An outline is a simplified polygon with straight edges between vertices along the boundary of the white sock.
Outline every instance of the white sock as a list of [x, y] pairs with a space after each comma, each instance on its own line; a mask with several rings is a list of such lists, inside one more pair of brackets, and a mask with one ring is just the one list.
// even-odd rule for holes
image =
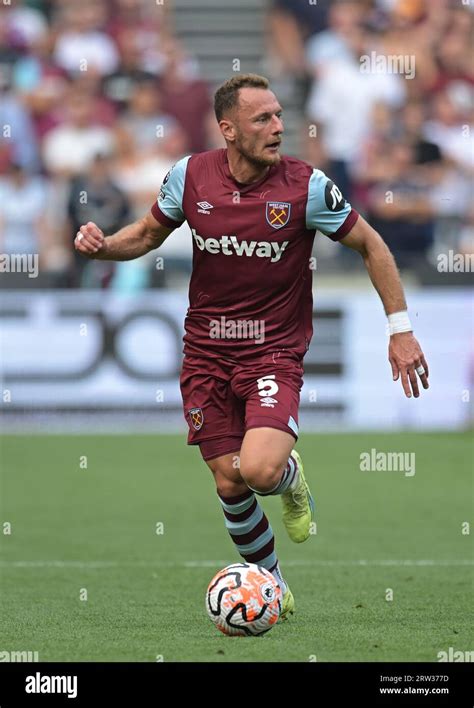
[[282, 595], [283, 594], [285, 593], [287, 589], [287, 585], [283, 578], [280, 569], [279, 564], [273, 569], [275, 570], [271, 571], [273, 576], [280, 587], [282, 591]]
[[292, 482], [289, 487], [290, 492], [291, 491], [294, 491], [297, 485], [298, 485], [300, 474], [298, 466], [296, 464], [296, 469], [294, 478]]

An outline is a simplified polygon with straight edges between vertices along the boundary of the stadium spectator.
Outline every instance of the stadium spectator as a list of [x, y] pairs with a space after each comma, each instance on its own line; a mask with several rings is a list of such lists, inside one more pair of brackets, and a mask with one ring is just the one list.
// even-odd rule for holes
[[119, 122], [120, 126], [134, 136], [137, 149], [146, 153], [160, 142], [165, 143], [170, 135], [178, 128], [177, 120], [163, 110], [163, 101], [155, 81], [142, 81], [134, 86], [128, 107], [123, 113]]
[[162, 44], [166, 37], [172, 36], [169, 29], [169, 18], [171, 2], [143, 2], [143, 0], [111, 0], [111, 9], [106, 27], [108, 33], [120, 48], [123, 41], [122, 35], [129, 32], [133, 33], [139, 53], [141, 68], [145, 71], [155, 75], [161, 74], [164, 70], [166, 60], [162, 48]]
[[48, 231], [46, 216], [46, 206], [49, 194], [49, 186], [47, 180], [40, 176], [28, 174], [19, 162], [11, 161], [7, 172], [0, 180], [0, 252], [11, 254], [39, 254], [41, 259], [44, 255]]
[[30, 172], [38, 171], [40, 167], [38, 145], [36, 138], [34, 125], [29, 112], [22, 104], [14, 92], [5, 87], [0, 89], [0, 175], [6, 170], [10, 161], [17, 163], [24, 169]]
[[114, 139], [112, 130], [97, 125], [94, 120], [95, 115], [94, 100], [87, 94], [80, 94], [72, 90], [68, 97], [66, 122], [51, 130], [47, 135], [43, 143], [43, 157], [46, 168], [51, 174], [60, 177], [71, 177], [88, 169], [92, 162], [93, 158], [98, 152], [107, 153], [113, 149]]
[[436, 65], [436, 70], [432, 82], [428, 87], [429, 93], [436, 93], [444, 90], [453, 84], [460, 86], [464, 85], [466, 89], [473, 89], [474, 83], [474, 76], [472, 62], [472, 16], [467, 10], [457, 15], [465, 18], [471, 23], [467, 28], [462, 25], [459, 29], [451, 29], [442, 37], [441, 41], [435, 48], [434, 58]]
[[442, 153], [446, 158], [451, 160], [461, 169], [472, 175], [474, 167], [473, 163], [474, 147], [474, 125], [469, 125], [469, 112], [463, 94], [458, 95], [455, 87], [450, 91], [449, 87], [443, 92], [437, 93], [432, 102], [433, 111], [431, 119], [425, 124], [425, 134], [427, 138], [439, 146]]
[[160, 85], [163, 103], [168, 113], [176, 118], [185, 131], [188, 138], [190, 152], [200, 152], [206, 149], [209, 143], [209, 135], [210, 125], [215, 123], [214, 113], [207, 83], [199, 78], [196, 63], [192, 61], [175, 41], [166, 43], [166, 70], [162, 76]]
[[117, 105], [103, 92], [103, 86], [100, 74], [93, 67], [86, 72], [83, 72], [75, 76], [70, 83], [70, 93], [86, 94], [92, 100], [94, 108], [93, 118], [94, 124], [104, 126], [110, 128], [114, 128], [118, 118], [119, 111]]
[[269, 50], [272, 65], [276, 74], [285, 73], [300, 75], [306, 73], [305, 42], [310, 36], [324, 29], [327, 23], [328, 7], [326, 3], [311, 4], [304, 0], [273, 0], [268, 18], [269, 34]]
[[329, 63], [320, 72], [320, 79], [314, 82], [307, 106], [307, 115], [316, 125], [323, 153], [327, 156], [327, 172], [349, 200], [351, 196], [351, 169], [359, 158], [360, 146], [370, 132], [370, 117], [376, 104], [383, 103], [393, 110], [401, 106], [406, 95], [402, 77], [394, 74], [380, 73], [373, 71], [366, 73], [361, 72], [360, 59], [361, 55], [368, 54], [370, 47], [368, 36], [359, 28], [354, 28], [352, 34], [346, 40], [351, 53]]
[[[110, 157], [104, 154], [96, 153], [86, 174], [76, 176], [70, 181], [67, 208], [67, 221], [66, 226], [67, 240], [72, 243], [81, 225], [90, 221], [102, 224], [104, 230], [108, 233], [113, 233], [127, 223], [131, 217], [130, 205], [126, 196], [113, 180]], [[72, 283], [76, 286], [81, 285], [85, 267], [89, 266], [95, 273], [95, 278], [93, 273], [88, 281], [104, 285], [111, 279], [114, 263], [100, 264], [100, 273], [97, 272], [96, 262], [87, 263], [75, 251]]]
[[16, 45], [9, 26], [6, 6], [0, 3], [0, 92], [11, 86], [12, 80], [12, 76], [15, 64], [21, 56], [21, 50]]
[[316, 79], [334, 61], [352, 62], [351, 38], [354, 32], [359, 30], [363, 17], [363, 6], [359, 2], [337, 2], [330, 5], [328, 9], [328, 25], [327, 29], [317, 32], [308, 39], [305, 49], [306, 61], [310, 71]]
[[120, 64], [116, 71], [104, 79], [103, 85], [105, 95], [117, 105], [121, 109], [125, 108], [132, 96], [136, 84], [146, 81], [153, 81], [157, 75], [145, 69], [145, 63], [142, 48], [140, 45], [140, 37], [133, 28], [125, 28], [120, 33], [117, 40], [120, 56]]
[[23, 104], [29, 111], [34, 125], [37, 138], [41, 140], [47, 132], [61, 123], [60, 110], [67, 87], [67, 73], [55, 64], [52, 55], [53, 39], [50, 33], [43, 33], [31, 43], [28, 53], [20, 58], [14, 68], [12, 76], [12, 84]]
[[414, 163], [421, 166], [431, 165], [435, 162], [439, 162], [442, 158], [441, 152], [436, 144], [426, 139], [424, 134], [425, 116], [425, 112], [423, 104], [420, 100], [411, 100], [404, 105], [401, 111], [396, 132], [410, 142], [414, 149]]
[[62, 7], [60, 17], [62, 26], [59, 31], [54, 50], [54, 57], [57, 65], [73, 75], [81, 71], [86, 71], [93, 66], [102, 75], [107, 75], [116, 70], [119, 64], [119, 57], [116, 45], [109, 35], [103, 29], [106, 19], [106, 4], [90, 0], [86, 0], [80, 3], [69, 3]]
[[9, 38], [10, 46], [23, 51], [39, 40], [47, 34], [49, 29], [46, 19], [42, 13], [37, 9], [26, 5], [22, 0], [15, 3], [4, 2], [0, 8], [0, 24]]
[[385, 146], [387, 157], [384, 177], [369, 191], [368, 217], [372, 226], [381, 234], [397, 260], [397, 264], [402, 268], [414, 266], [425, 257], [433, 241], [434, 229], [434, 213], [429, 196], [430, 184], [428, 180], [422, 180], [414, 168], [415, 160], [415, 152], [413, 146], [407, 142], [396, 141]]

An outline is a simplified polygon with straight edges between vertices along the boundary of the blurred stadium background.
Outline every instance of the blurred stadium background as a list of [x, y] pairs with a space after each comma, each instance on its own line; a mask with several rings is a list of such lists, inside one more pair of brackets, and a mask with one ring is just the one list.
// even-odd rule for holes
[[[38, 650], [42, 660], [155, 660], [156, 654], [178, 660], [309, 660], [435, 660], [440, 650], [473, 648], [467, 620], [472, 603], [472, 558], [467, 550], [472, 492], [472, 388], [474, 377], [472, 279], [474, 242], [473, 159], [474, 77], [471, 54], [474, 3], [460, 0], [371, 0], [355, 2], [265, 0], [13, 0], [0, 3], [0, 284], [3, 471], [0, 478], [2, 650]], [[318, 504], [318, 540], [296, 549], [286, 540], [276, 509], [271, 515], [279, 552], [301, 611], [294, 626], [270, 633], [264, 645], [224, 643], [207, 628], [202, 601], [206, 584], [219, 567], [236, 559], [223, 526], [211, 479], [196, 449], [187, 449], [178, 380], [191, 260], [191, 235], [184, 224], [160, 250], [131, 263], [87, 262], [72, 251], [77, 226], [92, 219], [108, 234], [148, 211], [170, 166], [182, 155], [223, 145], [212, 112], [212, 90], [235, 72], [257, 72], [268, 76], [285, 112], [284, 150], [322, 168], [389, 243], [402, 271], [412, 321], [431, 367], [431, 388], [417, 400], [405, 400], [400, 384], [391, 381], [383, 310], [358, 256], [317, 235], [314, 250], [315, 335], [308, 355], [301, 401], [301, 449]], [[416, 454], [416, 477], [396, 472], [361, 472], [359, 455], [374, 448]], [[5, 272], [10, 254], [31, 255], [31, 272]], [[403, 59], [403, 73], [390, 71], [389, 57]], [[383, 59], [362, 72], [363, 57]], [[78, 592], [86, 587], [90, 601], [79, 603]], [[395, 602], [386, 602], [386, 589], [395, 588]]]
[[[307, 378], [302, 397], [302, 425], [307, 430], [313, 426], [463, 428], [473, 418], [469, 396], [473, 375], [471, 294], [474, 241], [474, 209], [472, 201], [474, 80], [470, 50], [473, 20], [472, 4], [454, 0], [370, 0], [364, 1], [242, 0], [237, 3], [212, 0], [103, 0], [16, 0], [0, 6], [0, 251], [4, 254], [38, 254], [38, 273], [1, 273], [3, 414], [8, 429], [131, 426], [140, 430], [183, 429], [177, 378], [192, 248], [188, 225], [184, 224], [158, 252], [131, 263], [88, 262], [72, 250], [73, 237], [81, 223], [96, 221], [107, 235], [150, 209], [166, 171], [184, 154], [223, 145], [212, 111], [212, 90], [234, 72], [259, 72], [268, 76], [283, 106], [286, 128], [284, 151], [307, 160], [328, 173], [351, 202], [383, 234], [402, 270], [412, 317], [432, 367], [433, 388], [420, 402], [405, 401], [389, 376], [383, 313], [359, 257], [320, 237], [315, 239], [315, 337], [306, 361]], [[402, 57], [402, 73], [373, 64], [369, 72], [361, 70], [362, 57]]]

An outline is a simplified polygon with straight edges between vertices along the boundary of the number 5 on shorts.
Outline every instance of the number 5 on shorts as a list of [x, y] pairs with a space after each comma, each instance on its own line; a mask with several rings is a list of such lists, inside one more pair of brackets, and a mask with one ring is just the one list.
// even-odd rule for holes
[[275, 380], [276, 376], [274, 375], [267, 375], [258, 379], [257, 378], [257, 383], [259, 391], [259, 396], [266, 397], [270, 396], [274, 396], [278, 391], [279, 387]]

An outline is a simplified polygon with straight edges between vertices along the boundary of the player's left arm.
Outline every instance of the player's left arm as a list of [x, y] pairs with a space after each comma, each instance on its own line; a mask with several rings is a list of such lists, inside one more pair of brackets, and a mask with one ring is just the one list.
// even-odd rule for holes
[[[363, 259], [371, 280], [381, 299], [387, 316], [406, 311], [407, 306], [399, 273], [394, 259], [389, 249], [379, 234], [360, 215], [352, 228], [346, 236], [339, 240], [342, 244], [360, 253]], [[395, 382], [400, 377], [403, 388], [407, 397], [419, 396], [419, 392], [416, 369], [422, 366], [426, 373], [419, 375], [424, 389], [429, 387], [428, 379], [429, 371], [425, 357], [418, 342], [411, 331], [406, 331], [390, 335], [389, 352], [389, 357]]]

